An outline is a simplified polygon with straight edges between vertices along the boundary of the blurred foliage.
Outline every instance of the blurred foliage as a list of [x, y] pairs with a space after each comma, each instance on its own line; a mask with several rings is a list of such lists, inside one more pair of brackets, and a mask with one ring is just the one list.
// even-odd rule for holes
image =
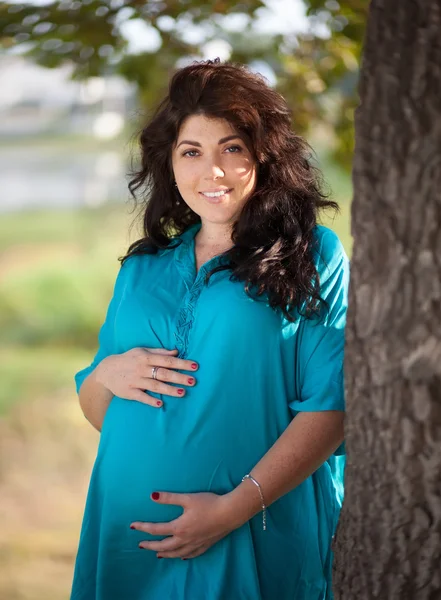
[[18, 345], [7, 348], [0, 346], [0, 375], [2, 382], [0, 389], [0, 418], [16, 405], [19, 399], [24, 402], [30, 398], [38, 396], [45, 397], [49, 391], [60, 388], [72, 389], [72, 375], [82, 362], [83, 366], [91, 357], [84, 351], [73, 348], [62, 351], [56, 347], [40, 347], [36, 353], [35, 348]]
[[130, 241], [128, 230], [134, 217], [122, 203], [98, 207], [69, 210], [36, 210], [6, 214], [0, 219], [0, 328], [2, 332], [0, 344], [0, 375], [2, 382], [0, 393], [0, 418], [12, 408], [32, 398], [54, 395], [61, 387], [73, 390], [72, 375], [90, 361], [96, 349], [97, 334], [113, 290], [114, 281], [119, 267], [118, 257], [124, 253]]
[[[333, 157], [348, 170], [351, 165], [353, 150], [353, 114], [357, 101], [356, 90], [362, 41], [368, 8], [368, 0], [305, 0], [310, 27], [306, 33], [291, 35], [255, 35], [253, 23], [265, 5], [261, 0], [216, 0], [212, 2], [201, 0], [173, 0], [166, 2], [147, 0], [127, 2], [123, 0], [61, 0], [41, 6], [25, 3], [0, 2], [0, 42], [4, 52], [15, 47], [44, 67], [56, 67], [67, 62], [74, 66], [73, 77], [79, 79], [103, 75], [118, 74], [136, 84], [140, 105], [148, 109], [156, 104], [164, 93], [171, 71], [185, 59], [202, 59], [202, 47], [211, 40], [223, 40], [231, 46], [230, 61], [248, 64], [256, 60], [266, 61], [276, 75], [278, 89], [285, 97], [292, 108], [295, 127], [302, 135], [321, 123], [328, 142], [332, 143]], [[122, 32], [125, 23], [141, 19], [158, 38], [159, 51], [128, 53], [128, 43]], [[241, 15], [242, 29], [232, 28], [230, 16]]]
[[[103, 319], [103, 306], [107, 305], [112, 293], [114, 280], [119, 267], [118, 256], [124, 254], [130, 241], [127, 229], [134, 218], [121, 203], [94, 209], [82, 209], [71, 211], [46, 210], [4, 215], [0, 223], [0, 328], [3, 337], [0, 346], [21, 345], [28, 347], [52, 346], [61, 348], [76, 347], [93, 347], [96, 343], [96, 325]], [[18, 239], [27, 240], [21, 244], [13, 243]]]

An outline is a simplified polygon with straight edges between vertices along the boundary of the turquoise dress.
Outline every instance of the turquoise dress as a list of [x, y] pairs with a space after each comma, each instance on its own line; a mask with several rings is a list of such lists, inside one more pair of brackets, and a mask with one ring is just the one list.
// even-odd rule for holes
[[96, 460], [92, 471], [76, 561], [71, 600], [327, 600], [331, 598], [331, 541], [339, 515], [343, 492], [344, 451], [343, 446], [310, 477], [267, 509], [267, 531], [263, 531], [260, 513], [195, 559], [156, 559], [156, 552], [137, 548], [141, 540], [162, 539], [128, 528], [132, 521], [163, 522], [177, 518], [184, 510], [178, 506], [157, 504], [149, 498], [152, 491], [228, 493], [240, 483], [243, 475], [250, 472], [300, 411], [344, 410], [343, 374], [344, 333], [350, 263], [337, 236], [327, 227], [317, 226], [315, 259], [321, 280], [321, 294], [329, 303], [329, 313], [323, 323], [301, 319], [291, 324], [265, 302], [247, 297], [242, 283], [229, 281], [230, 270], [215, 273], [207, 286], [204, 281], [205, 273], [225, 257], [217, 256], [204, 264], [196, 275], [194, 237], [201, 225], [196, 223], [180, 236], [181, 243], [152, 255], [133, 256], [120, 269], [106, 318], [99, 335], [99, 349], [91, 365], [76, 374], [77, 391], [87, 376], [104, 357], [138, 347], [178, 348], [180, 357], [198, 361], [197, 384], [183, 398], [151, 393], [165, 402], [161, 409], [114, 396], [104, 418]]

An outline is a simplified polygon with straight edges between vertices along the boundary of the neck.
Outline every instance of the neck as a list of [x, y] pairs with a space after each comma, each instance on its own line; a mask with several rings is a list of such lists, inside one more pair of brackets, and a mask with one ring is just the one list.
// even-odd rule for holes
[[198, 232], [195, 237], [195, 241], [198, 247], [211, 248], [215, 249], [218, 248], [227, 249], [234, 245], [231, 238], [231, 224], [222, 224], [202, 223], [201, 229]]

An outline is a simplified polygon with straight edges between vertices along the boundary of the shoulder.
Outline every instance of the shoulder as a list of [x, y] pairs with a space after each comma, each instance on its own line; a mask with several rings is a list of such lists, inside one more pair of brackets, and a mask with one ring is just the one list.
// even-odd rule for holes
[[179, 244], [174, 239], [168, 248], [157, 248], [156, 251], [142, 251], [126, 256], [121, 263], [117, 276], [117, 285], [121, 286], [125, 286], [134, 281], [147, 277], [155, 276], [159, 271], [159, 273], [166, 269], [169, 262], [173, 260], [175, 249]]
[[169, 247], [144, 250], [139, 251], [136, 253], [128, 255], [124, 260], [120, 267], [120, 274], [124, 277], [130, 276], [146, 267], [149, 267], [163, 257], [168, 257], [172, 256], [174, 251], [180, 244], [180, 238], [177, 237], [172, 239]]
[[151, 260], [152, 255], [146, 254], [133, 254], [126, 257], [120, 265], [117, 274], [115, 285], [117, 289], [123, 290], [133, 279], [137, 279], [142, 271], [148, 264]]
[[349, 266], [349, 260], [342, 243], [340, 239], [336, 233], [328, 227], [321, 225], [317, 225], [314, 229], [314, 241], [312, 250], [314, 262], [317, 270], [321, 278], [326, 277], [337, 270], [346, 270]]
[[141, 264], [146, 261], [146, 258], [150, 255], [144, 254], [134, 254], [127, 256], [121, 264], [119, 272], [118, 277], [125, 278], [129, 277], [133, 272], [138, 269]]

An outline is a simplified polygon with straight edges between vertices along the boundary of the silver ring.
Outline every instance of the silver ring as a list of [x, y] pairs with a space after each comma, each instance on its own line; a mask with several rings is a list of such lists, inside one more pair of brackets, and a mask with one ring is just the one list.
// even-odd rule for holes
[[157, 379], [157, 371], [160, 367], [158, 366], [156, 366], [152, 368], [152, 379]]

